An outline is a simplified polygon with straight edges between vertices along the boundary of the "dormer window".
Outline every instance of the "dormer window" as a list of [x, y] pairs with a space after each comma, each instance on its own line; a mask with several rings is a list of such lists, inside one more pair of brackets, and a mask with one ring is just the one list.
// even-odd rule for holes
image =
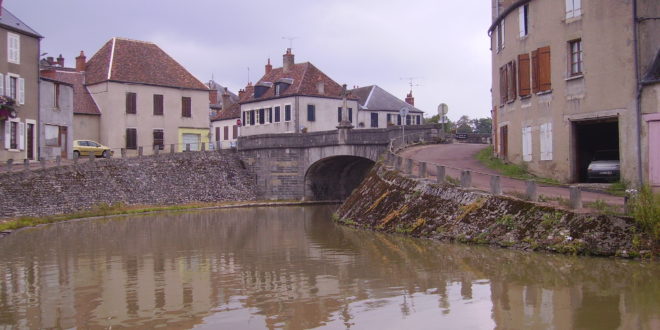
[[264, 95], [273, 84], [269, 82], [261, 82], [257, 84], [254, 89], [254, 98], [258, 98]]
[[275, 96], [280, 96], [280, 92], [281, 84], [279, 84], [279, 83], [275, 85]]

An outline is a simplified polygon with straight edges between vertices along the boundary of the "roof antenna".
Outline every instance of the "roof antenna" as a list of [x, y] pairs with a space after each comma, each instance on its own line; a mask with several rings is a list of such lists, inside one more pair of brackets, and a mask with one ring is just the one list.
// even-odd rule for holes
[[418, 80], [422, 78], [420, 77], [403, 77], [399, 79], [402, 80], [409, 80], [410, 92], [412, 92], [413, 88], [414, 87], [423, 86], [415, 82], [415, 80]]
[[282, 37], [282, 39], [290, 40], [289, 41], [289, 49], [290, 49], [294, 48], [292, 47], [293, 43], [293, 40], [300, 38], [298, 37]]

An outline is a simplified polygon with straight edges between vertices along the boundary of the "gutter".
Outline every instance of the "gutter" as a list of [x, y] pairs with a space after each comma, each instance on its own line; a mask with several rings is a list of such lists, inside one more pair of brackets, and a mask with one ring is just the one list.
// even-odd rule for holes
[[637, 0], [633, 0], [632, 6], [633, 34], [634, 60], [636, 89], [636, 121], [637, 137], [636, 141], [637, 145], [637, 159], [638, 169], [637, 173], [638, 179], [638, 186], [641, 187], [644, 183], [643, 179], [642, 148], [642, 140], [641, 136], [642, 122], [642, 111], [641, 106], [642, 94], [644, 86], [641, 81], [640, 77], [639, 60], [639, 51], [638, 28], [637, 5]]

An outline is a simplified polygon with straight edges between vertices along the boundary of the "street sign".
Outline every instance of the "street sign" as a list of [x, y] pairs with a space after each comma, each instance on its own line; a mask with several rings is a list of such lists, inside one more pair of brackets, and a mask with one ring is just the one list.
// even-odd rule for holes
[[241, 125], [241, 121], [242, 120], [238, 119], [237, 118], [236, 125], [240, 127]]
[[409, 109], [404, 107], [400, 109], [399, 114], [400, 116], [405, 118], [408, 114], [409, 113]]
[[438, 107], [438, 115], [442, 117], [443, 116], [445, 116], [448, 112], [448, 108], [447, 104], [443, 103], [441, 103]]

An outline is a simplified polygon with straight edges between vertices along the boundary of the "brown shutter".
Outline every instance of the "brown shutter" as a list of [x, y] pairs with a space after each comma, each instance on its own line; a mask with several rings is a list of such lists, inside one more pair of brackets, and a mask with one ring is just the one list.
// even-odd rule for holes
[[126, 94], [126, 113], [131, 114], [135, 114], [136, 112], [136, 94], [130, 92]]
[[507, 87], [508, 95], [507, 100], [510, 101], [514, 101], [516, 98], [517, 93], [516, 86], [516, 62], [512, 61], [507, 64], [507, 72], [508, 82]]
[[551, 90], [551, 63], [550, 48], [549, 46], [540, 48], [538, 50], [539, 74], [539, 91], [547, 91]]
[[506, 65], [500, 67], [500, 77], [499, 81], [500, 87], [499, 85], [500, 91], [500, 104], [502, 105], [506, 104], [507, 94], [508, 96], [507, 89], [507, 80], [506, 69]]
[[535, 93], [539, 92], [539, 67], [538, 54], [538, 50], [534, 50], [533, 52], [532, 50], [532, 60], [531, 58], [532, 67], [531, 65], [532, 73], [531, 71], [532, 77], [532, 92]]
[[215, 141], [220, 141], [220, 127], [216, 127], [215, 130]]
[[163, 95], [155, 94], [153, 95], [154, 109], [153, 114], [156, 115], [163, 115]]
[[229, 126], [224, 126], [224, 140], [228, 140], [229, 138]]
[[127, 128], [126, 131], [126, 149], [137, 149], [137, 135], [136, 137], [137, 132], [135, 128]]
[[238, 135], [238, 127], [237, 125], [233, 125], [232, 139], [236, 139]]
[[528, 95], [531, 93], [530, 78], [530, 59], [529, 54], [522, 54], [518, 56], [518, 74], [519, 92], [519, 96], [523, 97]]

